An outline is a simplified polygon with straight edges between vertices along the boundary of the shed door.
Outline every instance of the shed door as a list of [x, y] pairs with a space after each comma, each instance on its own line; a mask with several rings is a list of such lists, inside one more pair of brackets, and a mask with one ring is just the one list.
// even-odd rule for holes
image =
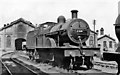
[[20, 39], [16, 39], [15, 42], [15, 46], [16, 50], [22, 50], [22, 42], [25, 42], [26, 40], [22, 38], [18, 38]]

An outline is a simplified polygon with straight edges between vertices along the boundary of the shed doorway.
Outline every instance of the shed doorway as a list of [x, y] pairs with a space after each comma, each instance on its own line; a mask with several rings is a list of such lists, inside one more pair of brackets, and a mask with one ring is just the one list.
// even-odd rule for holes
[[19, 38], [15, 40], [15, 49], [18, 50], [22, 50], [23, 46], [22, 48], [23, 44], [22, 46], [23, 42], [26, 42], [26, 40], [22, 38]]

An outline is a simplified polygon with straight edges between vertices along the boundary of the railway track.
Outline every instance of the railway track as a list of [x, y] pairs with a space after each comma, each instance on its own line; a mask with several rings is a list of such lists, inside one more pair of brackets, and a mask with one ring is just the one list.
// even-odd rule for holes
[[[27, 67], [27, 65], [25, 65], [17, 60], [15, 59], [17, 58], [12, 58], [12, 55], [15, 53], [11, 53], [11, 56], [10, 53], [7, 53], [10, 55], [9, 58], [2, 58], [1, 64], [2, 62], [6, 69], [6, 74], [4, 75], [8, 74], [9, 75], [27, 75], [25, 74], [34, 75], [38, 75], [42, 74], [43, 75], [47, 75], [47, 74], [40, 72], [42, 73], [38, 73], [38, 69], [35, 69], [34, 67], [34, 71], [32, 67], [30, 68], [31, 67]], [[1, 55], [5, 57], [5, 55], [8, 55], [6, 54], [4, 55]], [[31, 70], [31, 68], [32, 68], [32, 69]], [[39, 69], [39, 71], [40, 71], [40, 70]], [[2, 72], [2, 74], [3, 74], [3, 73]]]
[[[75, 75], [79, 74], [77, 75], [93, 75], [91, 74], [98, 75], [117, 75], [115, 74], [114, 74], [103, 72], [101, 70], [93, 68], [91, 69], [87, 72], [88, 69], [86, 67], [82, 67], [78, 70], [80, 71], [81, 69], [81, 72], [78, 72], [74, 70], [69, 70], [72, 71], [67, 73], [72, 73], [73, 74], [74, 73], [78, 73]], [[55, 69], [53, 68], [55, 70], [63, 75], [65, 74], [66, 75], [67, 72], [62, 72], [62, 70], [60, 69]], [[72, 74], [68, 74], [70, 75]], [[22, 57], [22, 56], [21, 55], [21, 57]], [[21, 62], [21, 61], [20, 60], [20, 62]], [[91, 72], [90, 73], [90, 71], [91, 71]], [[51, 68], [51, 69], [52, 69], [52, 68]]]
[[48, 75], [48, 74], [43, 72], [39, 69], [31, 65], [25, 64], [24, 62], [17, 60], [19, 59], [13, 58], [12, 60], [17, 63], [19, 63], [23, 66], [24, 66], [28, 69], [32, 71], [32, 72], [37, 74], [40, 75]]
[[[9, 56], [8, 56], [9, 58], [2, 59], [2, 63], [4, 64], [3, 67], [5, 65], [7, 69], [4, 70], [6, 70], [6, 74], [1, 74], [4, 75], [23, 75], [21, 74], [26, 75], [26, 74], [33, 75], [48, 75], [48, 73], [43, 73], [45, 72], [40, 71], [40, 69], [36, 69], [38, 68], [31, 66], [33, 65], [28, 65], [21, 61], [11, 56], [15, 53], [10, 53], [12, 54], [8, 53]], [[91, 69], [91, 72], [85, 72], [88, 70], [81, 72], [76, 72], [77, 74], [82, 75], [93, 75], [91, 74], [98, 75], [116, 75], [114, 74], [105, 73], [95, 69]], [[63, 73], [59, 72], [63, 75], [65, 74]], [[8, 55], [6, 53], [5, 55], [2, 56]], [[69, 75], [71, 75], [70, 73]]]
[[[116, 73], [111, 73], [103, 72], [100, 70], [93, 68], [89, 70], [85, 70], [86, 68], [82, 67], [81, 66], [81, 70], [77, 70], [73, 73], [77, 73], [81, 75], [116, 75]], [[83, 70], [83, 69], [84, 69], [84, 70]]]
[[3, 63], [1, 59], [0, 60], [0, 65], [2, 70], [0, 71], [2, 71], [1, 74], [2, 75], [12, 75], [11, 71], [7, 68], [7, 66]]
[[19, 75], [26, 74], [33, 75], [37, 75], [37, 73], [36, 73], [22, 65], [16, 62], [11, 59], [2, 59], [2, 61], [6, 66], [8, 68], [12, 75]]

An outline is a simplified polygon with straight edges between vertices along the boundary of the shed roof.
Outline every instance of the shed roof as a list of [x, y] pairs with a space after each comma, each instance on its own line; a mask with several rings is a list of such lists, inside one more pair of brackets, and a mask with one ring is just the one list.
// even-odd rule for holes
[[98, 40], [102, 39], [106, 37], [114, 41], [115, 41], [115, 39], [107, 35], [105, 35], [100, 37], [99, 36]]
[[26, 20], [22, 18], [20, 18], [14, 21], [9, 24], [8, 24], [0, 29], [0, 31], [10, 27], [20, 22], [22, 22], [32, 27], [32, 28], [36, 28], [35, 27], [31, 22]]

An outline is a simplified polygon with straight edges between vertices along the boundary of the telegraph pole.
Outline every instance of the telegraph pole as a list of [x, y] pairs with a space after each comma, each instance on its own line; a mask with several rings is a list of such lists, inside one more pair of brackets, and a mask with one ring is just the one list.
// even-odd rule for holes
[[[96, 47], [96, 38], [95, 40], [96, 36], [95, 38], [95, 32], [94, 34], [94, 47]], [[96, 20], [93, 20], [94, 29], [94, 33], [95, 31]]]

